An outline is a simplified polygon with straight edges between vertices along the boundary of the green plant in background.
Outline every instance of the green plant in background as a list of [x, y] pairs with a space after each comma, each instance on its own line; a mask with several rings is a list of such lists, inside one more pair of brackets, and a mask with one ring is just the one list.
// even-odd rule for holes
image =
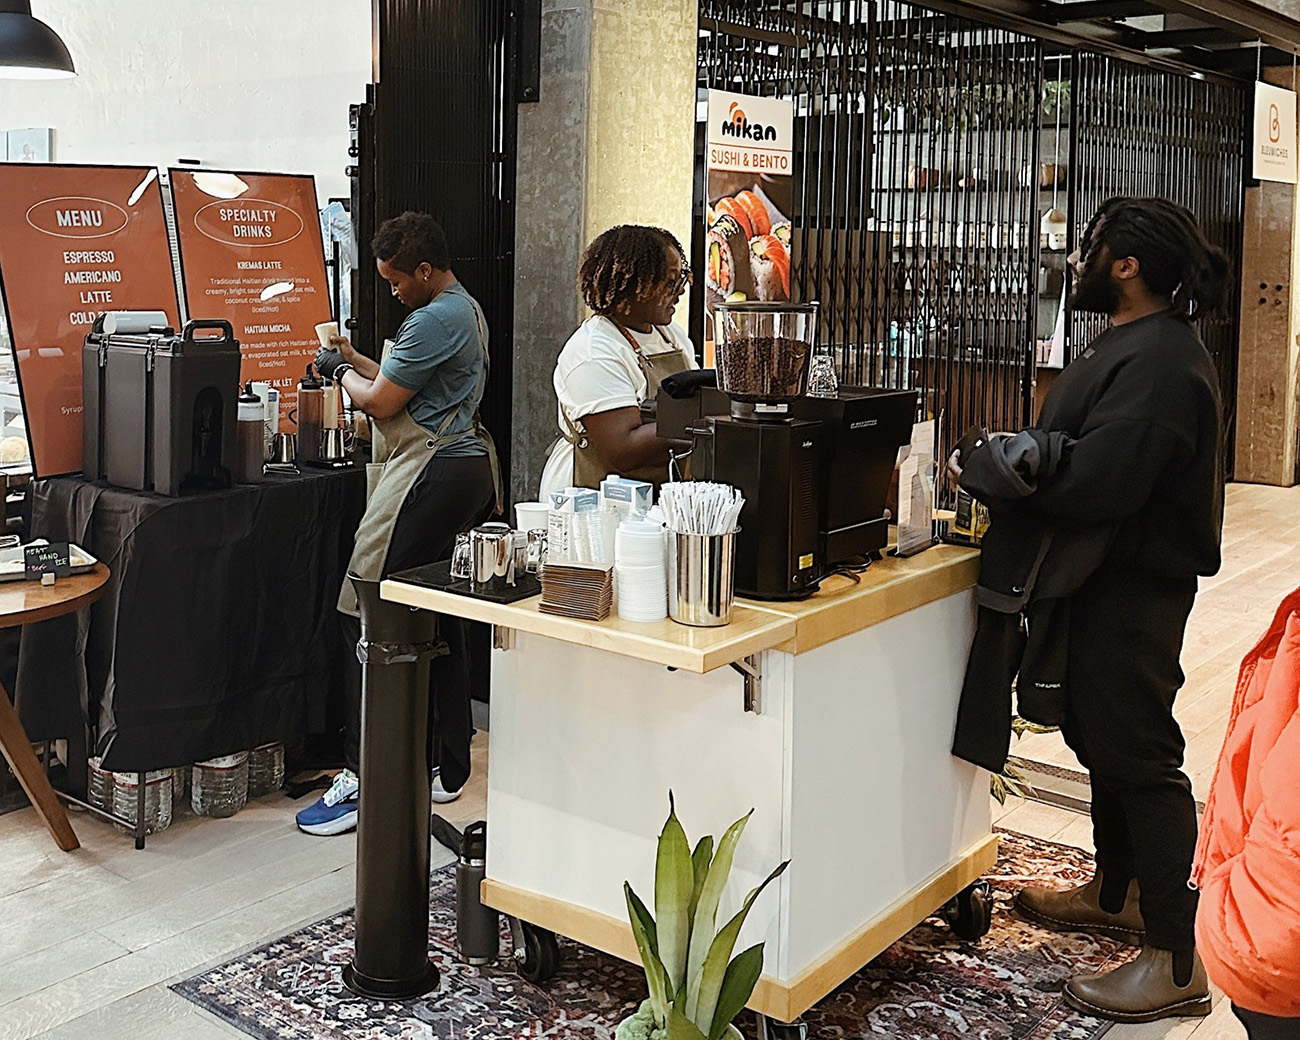
[[[990, 775], [990, 794], [1001, 804], [1005, 804], [1006, 798], [1011, 795], [1022, 798], [1033, 797], [1034, 789], [1021, 772], [1008, 763], [1000, 774]], [[1042, 726], [1017, 715], [1012, 719], [1012, 730], [1017, 739], [1027, 733], [1042, 733], [1055, 732], [1057, 727]]]
[[1053, 120], [1059, 115], [1063, 118], [1067, 116], [1070, 108], [1071, 86], [1071, 80], [1063, 80], [1047, 81], [1043, 83], [1041, 104], [1043, 115], [1047, 118]]
[[703, 837], [692, 851], [669, 792], [670, 813], [657, 842], [653, 916], [626, 881], [624, 887], [630, 922], [646, 975], [649, 995], [637, 1011], [617, 1026], [615, 1040], [744, 1040], [732, 1022], [747, 1004], [763, 967], [763, 942], [731, 957], [737, 938], [750, 909], [762, 890], [785, 870], [789, 861], [784, 862], [747, 896], [740, 910], [719, 930], [716, 926], [717, 909], [732, 867], [735, 851], [752, 811], [731, 825], [716, 846], [712, 836]]

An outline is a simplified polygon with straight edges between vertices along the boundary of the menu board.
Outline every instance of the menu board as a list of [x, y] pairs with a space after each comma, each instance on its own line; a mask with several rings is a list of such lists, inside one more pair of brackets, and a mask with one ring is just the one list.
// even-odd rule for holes
[[320, 346], [313, 327], [330, 319], [330, 305], [314, 178], [308, 175], [234, 173], [186, 169], [169, 170], [187, 311], [190, 319], [225, 319], [231, 323], [242, 352], [241, 381], [262, 381], [280, 389], [281, 426], [285, 426], [289, 411], [296, 406], [297, 384]]
[[719, 302], [749, 300], [784, 302], [790, 300], [793, 187], [793, 106], [791, 101], [709, 90], [707, 104], [705, 287], [705, 367], [713, 367], [713, 309]]
[[34, 473], [46, 477], [82, 469], [82, 345], [97, 316], [104, 311], [145, 310], [165, 312], [170, 323], [177, 323], [178, 303], [156, 168], [0, 163], [0, 270]]

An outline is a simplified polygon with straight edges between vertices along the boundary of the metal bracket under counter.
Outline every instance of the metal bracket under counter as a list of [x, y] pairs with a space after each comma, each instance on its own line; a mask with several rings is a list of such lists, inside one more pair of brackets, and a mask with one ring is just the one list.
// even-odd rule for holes
[[743, 676], [744, 710], [758, 715], [762, 715], [762, 673], [758, 655], [754, 654], [740, 660], [731, 662], [731, 667]]
[[509, 627], [493, 624], [492, 629], [493, 637], [492, 648], [496, 650], [509, 651], [514, 649], [515, 641], [515, 630]]

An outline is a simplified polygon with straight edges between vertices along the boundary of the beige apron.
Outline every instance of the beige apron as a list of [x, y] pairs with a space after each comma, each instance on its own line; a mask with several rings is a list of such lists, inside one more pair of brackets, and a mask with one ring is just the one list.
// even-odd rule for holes
[[[618, 471], [602, 459], [590, 441], [580, 421], [575, 422], [562, 412], [565, 429], [561, 436], [573, 447], [573, 486], [597, 489], [603, 477]], [[627, 329], [611, 319], [607, 318], [627, 340], [631, 347], [647, 383], [646, 400], [656, 395], [664, 378], [690, 370], [689, 358], [676, 346], [655, 354], [645, 353], [640, 345]], [[647, 465], [619, 475], [632, 479], [648, 481], [658, 488], [668, 477], [667, 465]], [[671, 345], [671, 340], [661, 327], [655, 327], [662, 341]]]
[[[456, 413], [447, 416], [434, 435], [412, 419], [407, 408], [403, 407], [396, 415], [386, 419], [371, 418], [373, 462], [367, 465], [368, 502], [357, 532], [347, 572], [369, 580], [380, 581], [396, 520], [412, 486], [441, 446], [462, 436], [464, 432], [447, 433]], [[475, 312], [484, 366], [475, 387], [475, 396], [480, 394], [486, 381], [489, 363], [486, 325], [479, 305], [456, 283], [442, 291], [458, 292], [470, 302]], [[499, 513], [503, 504], [498, 457], [491, 437], [475, 412], [472, 431], [486, 447], [491, 467]], [[337, 610], [354, 616], [358, 615], [355, 591], [345, 576], [338, 602]], [[391, 348], [390, 341], [385, 344], [385, 357]]]

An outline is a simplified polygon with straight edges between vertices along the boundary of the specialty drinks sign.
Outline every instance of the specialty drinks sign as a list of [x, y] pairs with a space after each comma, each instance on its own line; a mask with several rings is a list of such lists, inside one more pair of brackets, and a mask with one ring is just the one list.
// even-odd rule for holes
[[310, 175], [257, 174], [171, 169], [170, 178], [187, 310], [191, 318], [224, 318], [230, 322], [242, 347], [241, 381], [264, 381], [280, 389], [281, 423], [296, 404], [296, 385], [319, 347], [313, 326], [330, 320], [330, 306], [314, 180]]
[[100, 312], [123, 310], [163, 311], [176, 326], [178, 307], [162, 201], [155, 168], [16, 164], [0, 164], [0, 274], [23, 403], [34, 474], [47, 476], [80, 471], [82, 464], [82, 350], [84, 339]]

